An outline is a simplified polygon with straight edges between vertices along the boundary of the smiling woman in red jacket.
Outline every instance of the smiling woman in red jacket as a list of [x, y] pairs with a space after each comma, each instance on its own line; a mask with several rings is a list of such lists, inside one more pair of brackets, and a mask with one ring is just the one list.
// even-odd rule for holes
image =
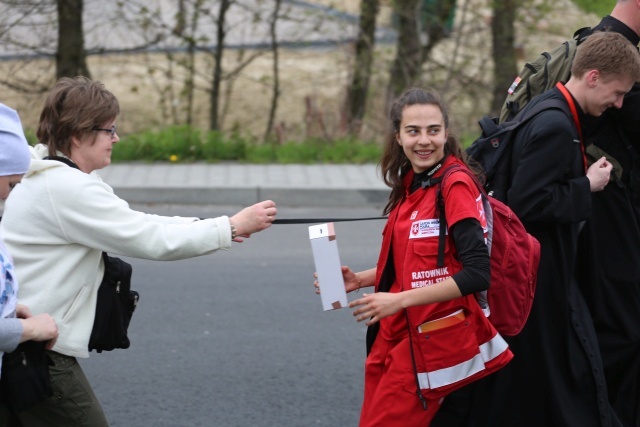
[[452, 173], [442, 190], [448, 227], [443, 268], [437, 262], [440, 223], [436, 203], [437, 186], [432, 185], [452, 164], [468, 168], [466, 157], [458, 140], [449, 132], [446, 108], [435, 94], [414, 87], [401, 95], [393, 105], [390, 114], [390, 129], [381, 165], [384, 180], [392, 189], [385, 213], [390, 216], [383, 232], [383, 240], [377, 268], [355, 273], [347, 267], [342, 267], [347, 291], [375, 285], [375, 293], [366, 295], [350, 304], [358, 321], [368, 321], [368, 355], [365, 366], [365, 389], [360, 426], [428, 426], [445, 397], [454, 390], [498, 370], [511, 360], [512, 355], [506, 343], [490, 323], [473, 295], [489, 287], [489, 256], [485, 242], [486, 225], [480, 194], [472, 178], [465, 173]]

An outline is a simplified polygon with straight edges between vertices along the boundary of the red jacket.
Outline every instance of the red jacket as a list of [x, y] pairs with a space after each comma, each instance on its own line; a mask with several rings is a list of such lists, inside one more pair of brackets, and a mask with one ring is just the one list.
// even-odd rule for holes
[[[513, 356], [505, 342], [488, 320], [472, 294], [448, 301], [413, 307], [381, 321], [380, 332], [387, 340], [410, 330], [417, 377], [423, 396], [430, 398], [437, 398], [502, 368]], [[436, 205], [437, 185], [407, 194], [391, 212], [383, 234], [383, 239], [376, 276], [376, 291], [378, 291], [388, 262], [393, 264], [394, 278], [389, 292], [396, 292], [434, 284], [451, 276], [462, 269], [451, 236], [447, 235], [445, 248], [444, 267], [437, 267], [439, 225], [439, 214]], [[442, 191], [446, 207], [447, 223], [452, 225], [464, 218], [477, 218], [482, 225], [486, 225], [480, 195], [475, 184], [466, 174], [453, 174]], [[460, 160], [450, 156], [433, 178], [437, 178], [450, 165]], [[405, 178], [405, 188], [409, 187], [414, 175], [411, 170]], [[458, 183], [455, 194], [469, 197], [448, 197], [452, 186]], [[393, 251], [393, 259], [388, 258]]]

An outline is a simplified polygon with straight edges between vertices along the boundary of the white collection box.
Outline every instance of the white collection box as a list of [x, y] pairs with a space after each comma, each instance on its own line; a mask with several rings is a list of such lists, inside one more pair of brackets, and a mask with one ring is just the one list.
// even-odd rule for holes
[[348, 304], [344, 281], [341, 269], [341, 264], [338, 249], [335, 231], [333, 223], [326, 223], [309, 227], [309, 234], [317, 276], [321, 291], [320, 293], [323, 307], [325, 311], [346, 307]]

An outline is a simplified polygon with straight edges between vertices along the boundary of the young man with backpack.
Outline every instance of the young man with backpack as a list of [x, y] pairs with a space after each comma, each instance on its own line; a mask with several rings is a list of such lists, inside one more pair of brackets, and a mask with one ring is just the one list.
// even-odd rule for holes
[[[604, 155], [613, 166], [612, 183], [602, 191], [593, 195], [592, 215], [584, 227], [579, 246], [578, 263], [579, 283], [592, 314], [601, 352], [610, 401], [623, 425], [640, 427], [640, 334], [640, 246], [640, 126], [640, 83], [636, 82], [632, 89], [628, 92], [621, 109], [610, 109], [598, 118], [586, 117], [583, 124], [587, 155], [589, 162]], [[526, 65], [510, 89], [501, 114], [501, 121], [508, 120], [547, 85], [552, 85], [559, 81], [567, 81], [576, 46], [594, 32], [611, 31], [623, 35], [632, 46], [638, 46], [640, 39], [640, 0], [618, 0], [610, 15], [604, 17], [598, 25], [591, 29], [582, 29], [578, 35]]]
[[[572, 67], [572, 76], [565, 85], [561, 84], [533, 99], [525, 108], [523, 113], [548, 99], [558, 99], [567, 104], [565, 109], [551, 108], [536, 115], [518, 130], [513, 141], [510, 166], [511, 185], [506, 195], [506, 200], [530, 233], [540, 241], [542, 249], [536, 293], [530, 317], [521, 333], [507, 340], [512, 347], [514, 358], [509, 365], [492, 377], [477, 383], [469, 394], [451, 398], [453, 405], [448, 408], [446, 402], [433, 426], [471, 425], [502, 426], [616, 426], [620, 424], [609, 404], [598, 344], [590, 313], [578, 286], [575, 272], [579, 232], [592, 211], [592, 192], [599, 192], [607, 185], [612, 166], [605, 157], [600, 157], [588, 168], [583, 141], [584, 125], [587, 115], [598, 116], [611, 107], [620, 108], [623, 104], [623, 98], [640, 76], [640, 57], [624, 37], [616, 33], [600, 32], [588, 37], [578, 48]], [[452, 408], [465, 412], [469, 407], [471, 411], [466, 423], [447, 418]], [[461, 398], [470, 398], [469, 406], [462, 402]]]

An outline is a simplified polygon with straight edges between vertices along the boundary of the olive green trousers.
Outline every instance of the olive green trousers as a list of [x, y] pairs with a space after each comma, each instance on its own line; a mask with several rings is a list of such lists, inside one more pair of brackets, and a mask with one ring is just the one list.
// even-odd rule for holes
[[4, 406], [0, 404], [0, 427], [108, 427], [108, 423], [102, 408], [76, 358], [49, 351], [53, 364], [50, 368], [53, 395], [45, 401], [25, 411], [16, 414], [12, 413]]

